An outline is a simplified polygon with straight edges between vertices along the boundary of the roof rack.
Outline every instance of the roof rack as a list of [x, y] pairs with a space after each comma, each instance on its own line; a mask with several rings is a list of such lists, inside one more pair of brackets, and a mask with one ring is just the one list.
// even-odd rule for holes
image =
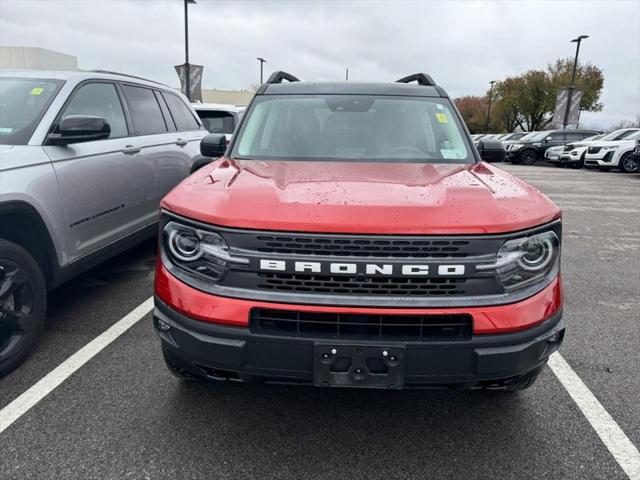
[[423, 73], [416, 73], [411, 75], [404, 77], [396, 81], [396, 83], [410, 83], [416, 80], [418, 84], [424, 86], [436, 86], [436, 84], [430, 75]]
[[282, 83], [283, 80], [286, 80], [290, 82], [296, 82], [300, 81], [298, 78], [286, 72], [282, 71], [274, 71], [269, 77], [265, 83], [270, 84]]
[[95, 73], [105, 74], [109, 74], [127, 77], [150, 82], [153, 83], [167, 87], [167, 85], [163, 84], [163, 83], [141, 77], [123, 73], [105, 70], [98, 69], [96, 70], [90, 70], [90, 72]]

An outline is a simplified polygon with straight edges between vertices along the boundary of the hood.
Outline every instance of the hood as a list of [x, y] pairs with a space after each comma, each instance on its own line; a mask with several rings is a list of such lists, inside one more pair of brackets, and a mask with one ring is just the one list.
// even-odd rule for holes
[[495, 166], [483, 163], [466, 165], [449, 164], [373, 163], [366, 162], [240, 161], [221, 159], [201, 169], [183, 182], [165, 197], [161, 206], [177, 214], [215, 225], [252, 229], [309, 232], [403, 234], [494, 233], [520, 230], [552, 221], [560, 216], [560, 210], [539, 191]]

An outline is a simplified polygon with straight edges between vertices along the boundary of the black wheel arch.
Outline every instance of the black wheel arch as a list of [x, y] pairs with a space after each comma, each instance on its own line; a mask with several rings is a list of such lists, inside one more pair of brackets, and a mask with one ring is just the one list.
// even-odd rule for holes
[[0, 203], [0, 238], [19, 244], [31, 253], [38, 263], [43, 272], [48, 288], [55, 284], [60, 272], [56, 250], [48, 229], [41, 216], [33, 206], [23, 201], [10, 201]]

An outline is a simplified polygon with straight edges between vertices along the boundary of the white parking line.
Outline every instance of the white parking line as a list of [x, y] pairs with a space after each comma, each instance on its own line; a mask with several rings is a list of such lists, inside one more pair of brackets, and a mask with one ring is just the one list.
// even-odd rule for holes
[[631, 480], [640, 480], [640, 453], [616, 422], [560, 354], [555, 352], [550, 358], [548, 364], [551, 369], [560, 382], [567, 391], [617, 462]]
[[153, 297], [150, 297], [111, 327], [79, 350], [5, 407], [0, 412], [0, 434], [68, 378], [96, 355], [120, 336], [152, 310], [153, 306]]

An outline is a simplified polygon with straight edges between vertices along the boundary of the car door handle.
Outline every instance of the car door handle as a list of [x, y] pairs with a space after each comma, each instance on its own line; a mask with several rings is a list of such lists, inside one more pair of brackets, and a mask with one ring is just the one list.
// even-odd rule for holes
[[175, 144], [179, 146], [183, 146], [187, 145], [188, 141], [181, 138], [178, 138], [175, 142]]
[[140, 152], [141, 150], [141, 148], [136, 146], [130, 145], [126, 145], [121, 151], [126, 154], [135, 154]]

